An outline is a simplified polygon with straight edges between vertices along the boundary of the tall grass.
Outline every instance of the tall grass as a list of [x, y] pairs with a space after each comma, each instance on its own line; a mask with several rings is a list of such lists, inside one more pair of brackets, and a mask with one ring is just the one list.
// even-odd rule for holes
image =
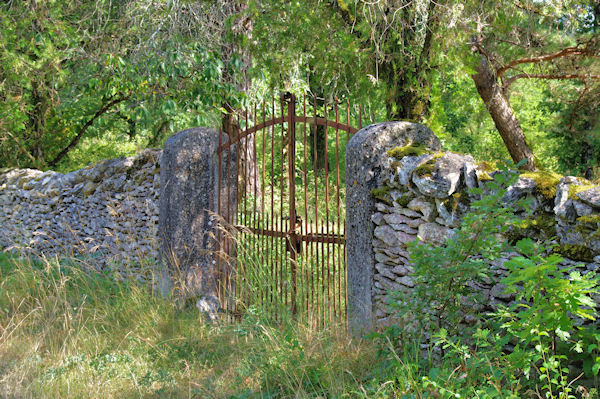
[[175, 397], [214, 398], [361, 397], [369, 395], [374, 366], [377, 362], [377, 348], [373, 343], [349, 338], [343, 330], [319, 330], [296, 324], [270, 325], [257, 308], [247, 314], [239, 324], [207, 324], [195, 308], [178, 308], [176, 302], [155, 295], [149, 288], [133, 280], [120, 279], [109, 273], [85, 272], [75, 263], [68, 260], [37, 260], [0, 254], [0, 398], [101, 398]]

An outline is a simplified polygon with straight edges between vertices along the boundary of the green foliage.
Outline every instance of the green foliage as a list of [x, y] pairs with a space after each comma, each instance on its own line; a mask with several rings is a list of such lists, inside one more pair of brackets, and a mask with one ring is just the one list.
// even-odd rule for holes
[[[518, 398], [537, 392], [536, 397], [561, 398], [591, 397], [597, 390], [596, 379], [600, 366], [598, 353], [600, 333], [596, 325], [597, 309], [595, 299], [600, 292], [597, 275], [593, 272], [583, 274], [574, 267], [559, 266], [564, 259], [549, 248], [536, 244], [529, 238], [519, 240], [513, 248], [496, 234], [505, 234], [509, 224], [518, 226], [522, 224], [502, 203], [506, 185], [515, 182], [518, 173], [496, 173], [482, 197], [465, 217], [456, 233], [441, 247], [412, 243], [410, 250], [414, 268], [415, 288], [395, 293], [391, 306], [405, 323], [387, 332], [404, 347], [413, 345], [418, 348], [424, 343], [435, 343], [428, 354], [417, 349], [418, 357], [427, 359], [418, 363], [415, 376], [411, 381], [411, 389], [416, 392], [447, 397]], [[505, 293], [515, 298], [509, 305], [497, 304], [494, 313], [483, 314], [474, 310], [483, 305], [471, 283], [493, 281], [493, 276], [487, 273], [489, 261], [497, 259], [501, 252], [517, 251], [518, 255], [503, 263], [508, 272], [501, 281]], [[404, 367], [404, 360], [396, 356], [393, 349], [393, 362]]]
[[[481, 304], [483, 299], [467, 284], [472, 281], [484, 280], [490, 277], [486, 265], [487, 260], [497, 258], [507, 245], [499, 235], [507, 232], [511, 224], [515, 222], [515, 217], [511, 210], [502, 206], [502, 201], [508, 186], [518, 178], [514, 173], [505, 172], [494, 174], [494, 180], [488, 183], [488, 188], [491, 193], [474, 202], [469, 213], [464, 216], [460, 226], [444, 246], [438, 246], [416, 242], [408, 245], [413, 263], [415, 287], [408, 292], [395, 292], [391, 305], [402, 318], [411, 322], [411, 329], [423, 330], [429, 333], [445, 329], [452, 335], [458, 333], [459, 324], [462, 319], [474, 312], [472, 302]], [[473, 194], [482, 194], [482, 189], [476, 189]], [[465, 298], [469, 298], [469, 304], [465, 303]]]
[[[589, 378], [596, 376], [600, 367], [600, 360], [597, 356], [598, 330], [594, 324], [582, 328], [582, 320], [596, 321], [596, 302], [591, 298], [599, 292], [596, 275], [592, 273], [582, 275], [573, 268], [559, 268], [558, 264], [564, 259], [554, 254], [544, 256], [545, 248], [536, 246], [531, 240], [525, 239], [518, 242], [516, 247], [522, 255], [505, 262], [510, 274], [501, 281], [506, 287], [506, 292], [517, 295], [514, 303], [508, 307], [500, 305], [488, 321], [487, 327], [478, 329], [470, 340], [466, 336], [452, 337], [443, 329], [437, 334], [437, 344], [448, 352], [444, 357], [446, 369], [457, 366], [463, 367], [468, 373], [461, 382], [452, 384], [452, 388], [463, 395], [469, 396], [479, 392], [487, 392], [488, 397], [519, 397], [528, 391], [538, 392], [548, 398], [575, 398], [577, 393], [585, 393], [595, 389], [574, 383], [585, 374]], [[441, 378], [437, 383], [452, 383]]]
[[[236, 106], [242, 97], [233, 80], [226, 82], [222, 79], [224, 72], [234, 76], [240, 68], [239, 58], [233, 57], [225, 64], [218, 48], [203, 39], [197, 30], [178, 32], [178, 25], [169, 30], [141, 29], [139, 19], [152, 19], [159, 25], [181, 17], [176, 5], [147, 8], [144, 12], [121, 3], [102, 1], [94, 3], [73, 1], [66, 7], [60, 1], [42, 2], [11, 2], [0, 4], [0, 43], [2, 67], [0, 71], [0, 132], [2, 153], [0, 165], [45, 167], [57, 165], [63, 170], [81, 167], [101, 156], [121, 155], [124, 151], [115, 144], [122, 143], [131, 152], [143, 147], [160, 145], [167, 133], [198, 124], [215, 125], [220, 121], [218, 109], [225, 100]], [[112, 147], [99, 152], [89, 141], [86, 150], [68, 160], [68, 154], [79, 142], [93, 139], [103, 147]], [[201, 11], [190, 5], [182, 7], [192, 14]]]

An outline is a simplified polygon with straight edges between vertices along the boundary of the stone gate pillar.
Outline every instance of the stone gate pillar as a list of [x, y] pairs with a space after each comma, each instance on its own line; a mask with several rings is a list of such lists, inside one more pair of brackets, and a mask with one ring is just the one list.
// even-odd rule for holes
[[192, 300], [199, 309], [210, 319], [215, 319], [219, 306], [216, 279], [216, 266], [213, 258], [215, 225], [210, 212], [217, 212], [217, 197], [218, 183], [217, 178], [218, 162], [217, 151], [219, 134], [217, 130], [208, 128], [193, 128], [175, 134], [166, 141], [161, 161], [160, 182], [161, 188], [159, 202], [159, 234], [161, 259], [160, 288], [164, 294], [172, 292], [176, 297], [188, 301]]
[[429, 128], [418, 124], [406, 122], [384, 122], [365, 127], [354, 135], [349, 142], [346, 149], [346, 193], [347, 233], [348, 311], [349, 329], [352, 334], [359, 335], [374, 328], [373, 291], [373, 272], [375, 264], [375, 257], [372, 244], [374, 231], [371, 215], [375, 212], [375, 201], [371, 194], [371, 190], [380, 186], [383, 170], [391, 170], [390, 157], [386, 157], [386, 151], [396, 147], [419, 143], [432, 150], [440, 150], [441, 146], [439, 140]]

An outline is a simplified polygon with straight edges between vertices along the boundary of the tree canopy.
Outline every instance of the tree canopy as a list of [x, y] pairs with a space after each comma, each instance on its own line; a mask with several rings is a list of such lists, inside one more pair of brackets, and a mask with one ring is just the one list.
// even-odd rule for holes
[[380, 120], [412, 120], [431, 126], [450, 150], [469, 152], [479, 158], [524, 160], [523, 166], [595, 177], [600, 150], [598, 108], [600, 73], [599, 50], [600, 6], [593, 0], [517, 0], [509, 2], [436, 0], [307, 0], [302, 2], [278, 0], [232, 0], [220, 2], [179, 0], [19, 1], [0, 2], [0, 166], [72, 169], [101, 158], [124, 155], [149, 146], [159, 146], [171, 132], [198, 125], [219, 126], [224, 114], [251, 100], [263, 99], [284, 90], [315, 95], [328, 102], [336, 98], [361, 103]]

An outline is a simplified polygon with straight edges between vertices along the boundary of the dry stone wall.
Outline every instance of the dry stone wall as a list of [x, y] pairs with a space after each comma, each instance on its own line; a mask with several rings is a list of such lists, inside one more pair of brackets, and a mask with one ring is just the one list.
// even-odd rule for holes
[[30, 251], [39, 255], [86, 255], [90, 263], [102, 267], [109, 264], [125, 261], [129, 264], [152, 262], [158, 258], [157, 226], [159, 218], [158, 201], [160, 185], [159, 179], [161, 150], [146, 150], [136, 156], [103, 161], [80, 170], [64, 174], [56, 172], [27, 169], [13, 170], [0, 174], [0, 249], [10, 249]]
[[[346, 151], [346, 171], [347, 246], [349, 330], [356, 335], [396, 322], [388, 304], [391, 300], [390, 292], [408, 293], [415, 288], [414, 269], [406, 246], [416, 240], [441, 246], [453, 234], [476, 197], [468, 189], [481, 187], [498, 172], [489, 163], [477, 163], [471, 156], [442, 151], [439, 139], [426, 126], [405, 122], [386, 122], [368, 126], [357, 132], [349, 142]], [[503, 201], [515, 205], [519, 199], [526, 198], [531, 203], [529, 208], [518, 211], [519, 223], [505, 238], [514, 242], [524, 236], [553, 245], [565, 259], [563, 266], [577, 266], [583, 273], [600, 267], [600, 188], [583, 179], [544, 172], [520, 174], [518, 180], [509, 189]], [[504, 263], [517, 254], [507, 253], [495, 260], [487, 262], [491, 277], [482, 282], [471, 282], [471, 288], [480, 292], [485, 299], [476, 310], [485, 311], [500, 303], [510, 302], [513, 298], [504, 293], [504, 287], [499, 282], [506, 273]]]
[[[475, 196], [469, 193], [468, 188], [480, 187], [496, 173], [485, 163], [477, 165], [471, 156], [452, 153], [430, 151], [418, 144], [401, 142], [401, 146], [387, 151], [389, 167], [383, 170], [379, 186], [370, 192], [376, 199], [375, 209], [371, 216], [374, 231], [372, 243], [375, 260], [371, 295], [376, 326], [384, 326], [394, 322], [393, 315], [388, 306], [390, 290], [404, 292], [414, 287], [412, 265], [406, 248], [408, 243], [416, 240], [437, 245], [443, 244], [460, 222]], [[564, 266], [578, 266], [584, 273], [588, 270], [597, 270], [600, 264], [600, 188], [582, 179], [540, 172], [521, 174], [516, 183], [509, 188], [503, 201], [513, 204], [524, 197], [530, 200], [531, 208], [517, 212], [521, 222], [506, 238], [514, 241], [522, 236], [556, 244], [558, 252], [565, 258]], [[505, 254], [499, 259], [489, 262], [489, 267], [495, 277], [472, 288], [482, 292], [489, 310], [499, 303], [509, 303], [513, 298], [503, 292], [503, 286], [498, 282], [506, 271], [503, 267], [504, 262], [517, 254]]]

